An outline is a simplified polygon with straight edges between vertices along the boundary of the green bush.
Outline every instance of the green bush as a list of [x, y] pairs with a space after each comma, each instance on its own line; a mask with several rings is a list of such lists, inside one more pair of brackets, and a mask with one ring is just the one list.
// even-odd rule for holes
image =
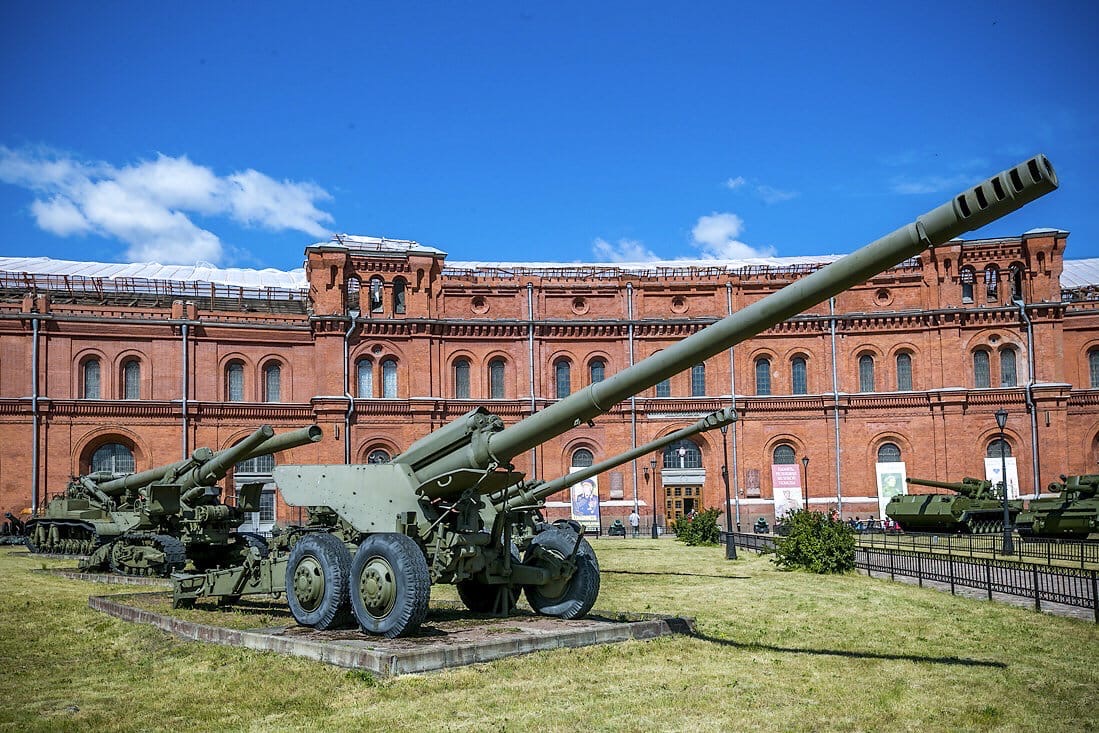
[[783, 569], [801, 568], [818, 574], [842, 573], [855, 568], [855, 541], [854, 532], [846, 523], [818, 512], [799, 510], [787, 516], [784, 524], [788, 531], [786, 536], [777, 538], [775, 553], [772, 560]]
[[719, 509], [711, 508], [696, 512], [693, 516], [684, 516], [674, 521], [672, 527], [678, 541], [682, 541], [691, 546], [706, 546], [718, 544], [720, 533], [717, 523], [717, 519], [722, 513]]

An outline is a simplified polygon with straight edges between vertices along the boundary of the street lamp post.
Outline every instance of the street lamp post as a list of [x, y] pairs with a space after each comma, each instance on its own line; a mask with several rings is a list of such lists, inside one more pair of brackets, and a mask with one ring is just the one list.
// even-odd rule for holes
[[[730, 488], [728, 468], [728, 449], [726, 440], [728, 429], [728, 424], [722, 424], [719, 429], [722, 435], [723, 463], [721, 471], [725, 490], [725, 509], [727, 530], [726, 537], [726, 559], [737, 559], [736, 545], [733, 535], [733, 520], [730, 502]], [[739, 516], [737, 522], [739, 526]]]
[[1000, 408], [995, 413], [996, 422], [998, 426], [1000, 442], [999, 447], [1001, 459], [1001, 484], [1003, 507], [1003, 554], [1008, 555], [1014, 554], [1011, 522], [1009, 510], [1008, 487], [1006, 469], [1006, 456], [1005, 452], [1006, 442], [1004, 430], [1008, 414], [1005, 408]]
[[657, 502], [656, 504], [657, 494], [656, 488], [657, 480], [657, 461], [655, 458], [650, 459], [650, 465], [652, 476], [652, 528], [651, 533], [652, 539], [659, 539], [658, 525]]
[[803, 456], [801, 460], [803, 467], [803, 480], [804, 502], [804, 507], [807, 512], [809, 509], [809, 490], [807, 476], [808, 465], [810, 460], [808, 456]]

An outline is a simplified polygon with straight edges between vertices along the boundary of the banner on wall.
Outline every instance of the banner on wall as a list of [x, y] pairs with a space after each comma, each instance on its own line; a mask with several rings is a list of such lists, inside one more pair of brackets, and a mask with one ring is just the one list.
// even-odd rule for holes
[[[571, 519], [582, 522], [599, 523], [599, 504], [598, 477], [591, 477], [571, 487]], [[574, 468], [570, 473], [580, 469]]]
[[1016, 458], [1014, 457], [1007, 457], [1006, 459], [985, 457], [985, 478], [997, 485], [1001, 480], [1002, 460], [1006, 463], [1008, 496], [1011, 499], [1016, 499], [1020, 497]]
[[906, 467], [904, 462], [878, 462], [876, 466], [877, 490], [879, 505], [878, 519], [883, 519], [885, 515], [885, 507], [893, 496], [907, 493], [906, 488]]
[[773, 497], [776, 520], [796, 510], [806, 508], [803, 498], [800, 468], [798, 464], [773, 464], [771, 468], [772, 472]]

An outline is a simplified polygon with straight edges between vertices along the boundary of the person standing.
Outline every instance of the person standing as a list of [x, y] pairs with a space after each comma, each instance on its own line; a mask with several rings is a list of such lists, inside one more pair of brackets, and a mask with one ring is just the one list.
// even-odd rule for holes
[[640, 517], [635, 506], [628, 517], [628, 522], [632, 530], [632, 536], [635, 538], [639, 536], [639, 531]]

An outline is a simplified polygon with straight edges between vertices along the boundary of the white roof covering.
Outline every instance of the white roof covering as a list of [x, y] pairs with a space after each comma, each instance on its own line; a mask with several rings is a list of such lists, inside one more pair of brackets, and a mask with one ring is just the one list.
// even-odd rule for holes
[[313, 245], [321, 247], [344, 247], [348, 249], [397, 254], [413, 253], [445, 256], [446, 252], [436, 248], [426, 246], [412, 240], [405, 240], [345, 234], [335, 234], [330, 242], [319, 242]]
[[290, 290], [306, 290], [308, 286], [303, 268], [286, 271], [272, 269], [218, 268], [208, 264], [190, 265], [163, 265], [156, 263], [105, 263], [61, 260], [44, 257], [0, 257], [0, 272], [97, 278], [109, 281], [124, 278], [138, 278], [150, 280], [210, 283], [260, 289], [275, 288]]
[[1090, 259], [1068, 260], [1063, 261], [1063, 270], [1060, 281], [1062, 289], [1071, 289], [1099, 285], [1099, 257]]
[[511, 270], [553, 270], [558, 271], [570, 269], [584, 270], [597, 269], [616, 269], [626, 271], [650, 271], [662, 268], [684, 269], [691, 268], [718, 268], [730, 270], [738, 270], [751, 267], [781, 268], [802, 265], [824, 265], [840, 259], [843, 255], [820, 255], [822, 256], [765, 257], [723, 260], [719, 259], [693, 259], [659, 260], [640, 262], [531, 262], [447, 261], [446, 265], [448, 270], [477, 270], [488, 269]]

